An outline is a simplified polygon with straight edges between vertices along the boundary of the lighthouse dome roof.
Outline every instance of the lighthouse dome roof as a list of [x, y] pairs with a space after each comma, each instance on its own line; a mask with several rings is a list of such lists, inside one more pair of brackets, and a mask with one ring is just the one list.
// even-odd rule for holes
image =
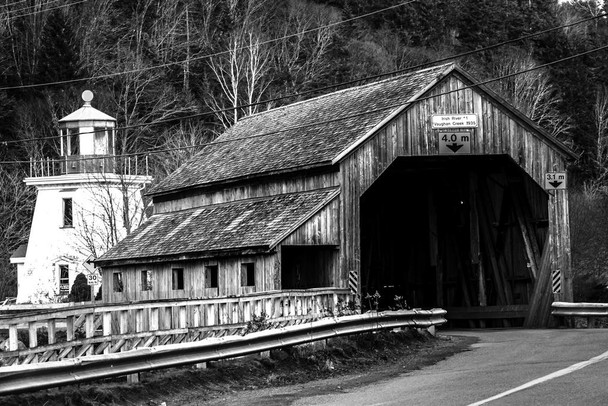
[[83, 106], [77, 110], [59, 120], [60, 123], [79, 121], [116, 121], [116, 119], [92, 107], [90, 103], [93, 98], [93, 94], [90, 90], [85, 90], [82, 95], [84, 102]]

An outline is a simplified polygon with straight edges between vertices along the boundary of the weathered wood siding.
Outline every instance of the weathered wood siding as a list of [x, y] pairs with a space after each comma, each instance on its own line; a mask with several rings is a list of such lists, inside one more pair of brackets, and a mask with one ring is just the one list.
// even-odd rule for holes
[[[452, 75], [445, 79], [411, 106], [388, 123], [374, 135], [342, 160], [340, 164], [340, 175], [342, 214], [340, 218], [341, 254], [342, 266], [338, 286], [346, 287], [349, 271], [360, 271], [360, 198], [365, 191], [398, 156], [425, 156], [438, 155], [439, 144], [436, 130], [431, 129], [431, 114], [478, 114], [479, 127], [471, 130], [471, 154], [508, 154], [540, 187], [544, 189], [544, 174], [551, 171], [566, 171], [566, 160], [564, 155], [546, 139], [540, 135], [524, 121], [513, 115], [508, 109], [475, 89], [465, 89], [465, 79]], [[567, 191], [556, 191], [549, 205], [550, 232], [553, 236], [554, 245], [552, 266], [554, 271], [561, 270], [565, 289], [564, 298], [571, 298], [570, 281], [570, 244], [567, 202]], [[394, 187], [406, 187], [401, 184]]]
[[284, 240], [281, 245], [339, 245], [339, 236], [340, 200], [337, 198], [330, 203], [299, 227]]
[[[175, 298], [199, 298], [222, 297], [241, 294], [276, 290], [280, 288], [280, 272], [275, 265], [277, 253], [267, 255], [247, 256], [235, 258], [221, 258], [210, 260], [197, 260], [177, 262], [103, 268], [102, 276], [104, 288], [102, 292], [104, 301], [113, 302], [151, 300]], [[241, 287], [241, 267], [242, 263], [255, 263], [255, 286], [247, 287]], [[218, 288], [205, 288], [205, 268], [209, 265], [218, 265]], [[183, 269], [184, 289], [172, 290], [172, 271], [175, 267]], [[141, 271], [152, 271], [152, 290], [142, 290]], [[113, 277], [113, 272], [122, 272], [123, 292], [114, 292]]]
[[162, 213], [213, 204], [222, 203], [257, 197], [261, 197], [294, 192], [299, 192], [319, 189], [338, 185], [338, 171], [328, 173], [305, 176], [303, 175], [260, 183], [243, 184], [218, 190], [210, 190], [202, 189], [194, 192], [184, 193], [180, 195], [171, 196], [171, 200], [165, 200], [165, 198], [158, 197], [154, 199], [154, 207], [155, 213]]

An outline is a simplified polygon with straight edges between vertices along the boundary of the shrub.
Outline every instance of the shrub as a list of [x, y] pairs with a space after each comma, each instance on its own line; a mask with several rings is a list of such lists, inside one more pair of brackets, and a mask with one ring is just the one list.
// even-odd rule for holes
[[89, 286], [85, 275], [81, 273], [77, 275], [71, 289], [69, 296], [69, 301], [72, 302], [91, 301], [91, 291]]

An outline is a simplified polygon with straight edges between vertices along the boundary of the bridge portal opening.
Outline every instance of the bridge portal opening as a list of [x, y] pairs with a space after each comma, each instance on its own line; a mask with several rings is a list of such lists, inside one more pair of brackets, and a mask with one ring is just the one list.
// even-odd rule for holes
[[538, 271], [536, 267], [540, 261], [548, 230], [548, 196], [510, 157], [501, 155], [459, 157], [402, 157], [396, 160], [361, 197], [361, 278], [362, 306], [374, 307], [373, 300], [365, 299], [367, 295], [380, 294], [379, 308], [398, 307], [396, 297], [402, 297], [411, 308], [441, 307], [448, 309], [448, 318], [453, 326], [466, 327], [515, 326], [523, 323], [534, 288]]

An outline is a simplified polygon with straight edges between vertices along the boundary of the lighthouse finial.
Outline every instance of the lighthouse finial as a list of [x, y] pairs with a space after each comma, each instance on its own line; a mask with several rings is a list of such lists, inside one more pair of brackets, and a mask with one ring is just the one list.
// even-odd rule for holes
[[82, 98], [85, 103], [85, 105], [90, 105], [90, 103], [93, 99], [94, 97], [93, 93], [89, 90], [85, 90], [82, 94]]

